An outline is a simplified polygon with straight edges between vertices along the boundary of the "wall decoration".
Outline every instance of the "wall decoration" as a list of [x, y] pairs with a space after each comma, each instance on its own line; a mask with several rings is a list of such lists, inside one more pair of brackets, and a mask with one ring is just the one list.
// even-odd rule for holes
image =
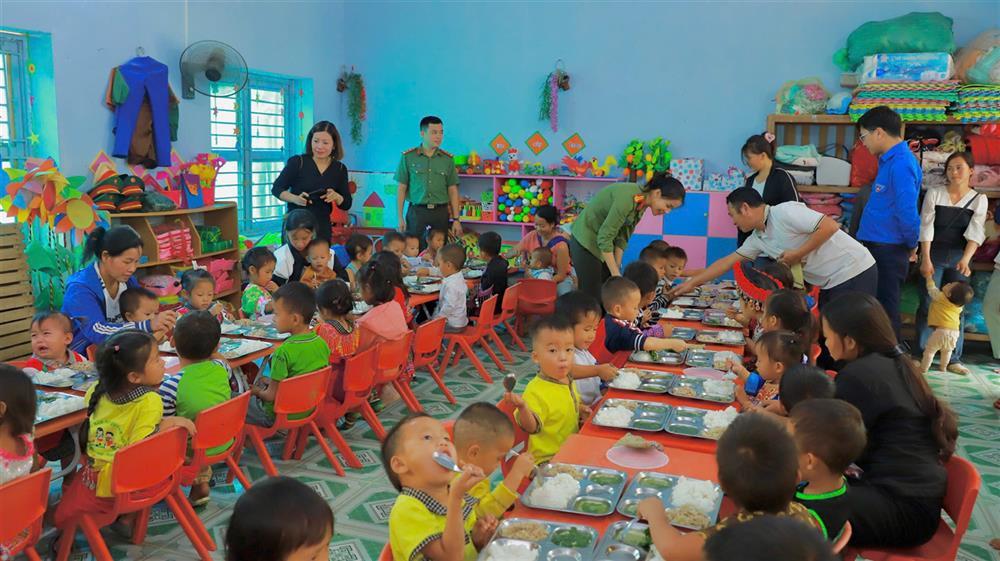
[[620, 164], [625, 168], [629, 181], [635, 182], [642, 178], [648, 181], [655, 172], [669, 171], [672, 154], [669, 149], [670, 140], [664, 141], [661, 136], [645, 142], [638, 139], [634, 139], [630, 141], [619, 160]]
[[534, 155], [538, 155], [548, 147], [549, 143], [539, 131], [537, 131], [527, 138], [525, 142]]
[[579, 133], [574, 133], [563, 142], [562, 145], [566, 151], [571, 156], [575, 156], [584, 149], [586, 145], [582, 137]]
[[565, 71], [562, 59], [557, 61], [555, 70], [549, 73], [543, 83], [540, 95], [539, 121], [548, 121], [553, 132], [558, 132], [558, 102], [559, 90], [568, 91], [570, 88], [570, 75]]
[[337, 91], [342, 93], [348, 91], [348, 116], [351, 122], [351, 140], [356, 145], [360, 145], [362, 140], [362, 124], [366, 119], [367, 115], [366, 92], [362, 76], [351, 67], [351, 72], [343, 71], [337, 81]]
[[490, 142], [490, 145], [498, 157], [505, 154], [511, 145], [504, 135], [502, 133], [498, 133]]
[[378, 194], [373, 192], [369, 196], [364, 202], [362, 209], [363, 211], [363, 224], [366, 226], [376, 226], [381, 227], [384, 223], [384, 218], [385, 206]]

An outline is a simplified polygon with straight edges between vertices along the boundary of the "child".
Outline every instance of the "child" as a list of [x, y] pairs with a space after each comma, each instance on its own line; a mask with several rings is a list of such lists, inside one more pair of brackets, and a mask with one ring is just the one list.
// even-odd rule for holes
[[274, 325], [278, 331], [291, 334], [271, 355], [268, 377], [260, 377], [250, 391], [257, 399], [251, 401], [246, 421], [255, 425], [269, 427], [275, 422], [274, 403], [280, 382], [285, 379], [319, 370], [328, 365], [330, 350], [326, 343], [310, 329], [310, 323], [315, 313], [316, 303], [313, 291], [303, 283], [292, 281], [279, 288], [274, 295]]
[[568, 318], [553, 315], [539, 319], [531, 328], [532, 358], [540, 372], [527, 384], [522, 397], [512, 393], [505, 394], [505, 398], [517, 407], [515, 417], [518, 423], [529, 435], [528, 450], [539, 464], [549, 461], [556, 453], [568, 437], [578, 431], [581, 417], [589, 416], [590, 410], [582, 403], [574, 382], [570, 375], [575, 347], [573, 326]]
[[555, 306], [555, 315], [566, 318], [573, 323], [574, 347], [573, 365], [571, 367], [571, 376], [574, 380], [582, 402], [589, 407], [600, 399], [607, 383], [613, 380], [617, 375], [618, 369], [610, 364], [597, 365], [597, 360], [588, 350], [595, 339], [601, 318], [601, 306], [592, 296], [580, 291], [574, 291], [558, 296]]
[[467, 255], [463, 246], [456, 244], [448, 244], [439, 251], [437, 257], [438, 261], [437, 265], [443, 276], [437, 307], [432, 318], [445, 317], [447, 321], [445, 330], [452, 333], [461, 332], [468, 324], [467, 307], [468, 287], [461, 272]]
[[[491, 403], [477, 402], [466, 407], [454, 422], [453, 439], [459, 465], [473, 465], [481, 469], [484, 474], [493, 474], [514, 445], [514, 427], [507, 415]], [[519, 455], [502, 481], [491, 492], [489, 479], [483, 479], [469, 490], [468, 494], [479, 501], [474, 510], [479, 517], [489, 516], [501, 517], [518, 499], [518, 490], [525, 478], [530, 475], [535, 465], [533, 456], [528, 451]]]
[[25, 362], [24, 368], [30, 368], [42, 372], [47, 372], [80, 362], [85, 362], [86, 358], [68, 348], [73, 339], [72, 323], [69, 317], [60, 312], [38, 312], [32, 320], [30, 331], [32, 354], [31, 358]]
[[652, 266], [657, 272], [658, 280], [653, 300], [649, 305], [651, 321], [658, 322], [661, 318], [662, 314], [669, 305], [670, 299], [667, 292], [673, 282], [669, 277], [670, 271], [667, 250], [671, 247], [661, 240], [654, 240], [640, 252], [639, 260]]
[[404, 253], [406, 245], [405, 235], [395, 231], [390, 231], [383, 235], [382, 251], [387, 251], [393, 253], [400, 259], [404, 276], [410, 274], [410, 267], [409, 262], [404, 259]]
[[754, 341], [763, 333], [763, 328], [760, 322], [762, 315], [764, 304], [772, 292], [788, 286], [775, 277], [743, 261], [738, 261], [733, 268], [733, 272], [740, 295], [741, 311], [730, 314], [746, 328]]
[[[37, 406], [35, 388], [30, 378], [21, 370], [8, 364], [0, 363], [0, 485], [29, 474], [33, 466], [34, 456], [33, 432]], [[0, 553], [3, 553], [3, 543], [0, 543]]]
[[654, 319], [652, 305], [655, 295], [659, 279], [655, 269], [647, 263], [642, 261], [635, 261], [626, 266], [622, 274], [624, 278], [631, 280], [638, 288], [640, 292], [639, 313], [633, 325], [648, 336], [661, 338], [665, 336], [663, 328], [658, 324], [658, 318]]
[[497, 295], [496, 313], [499, 314], [501, 310], [504, 294], [508, 286], [508, 262], [500, 254], [502, 241], [498, 233], [488, 231], [479, 236], [478, 245], [483, 259], [487, 261], [487, 265], [480, 280], [480, 285], [477, 297], [480, 303], [493, 295]]
[[790, 331], [799, 336], [803, 341], [812, 342], [815, 335], [813, 324], [813, 315], [809, 308], [803, 293], [794, 289], [787, 288], [774, 291], [768, 296], [764, 304], [760, 324], [763, 332], [779, 330]]
[[846, 502], [847, 482], [843, 475], [853, 461], [860, 457], [866, 446], [866, 431], [859, 410], [848, 402], [835, 399], [810, 399], [796, 405], [790, 412], [792, 432], [799, 454], [799, 484], [795, 497], [796, 501], [806, 507], [819, 523], [825, 537], [829, 540], [835, 540], [841, 534], [850, 514], [850, 505]]
[[831, 549], [831, 545], [827, 542], [810, 526], [793, 518], [771, 515], [757, 516], [751, 520], [722, 529], [705, 542], [704, 551], [705, 561], [803, 561], [836, 561], [840, 559]]
[[663, 252], [667, 260], [666, 271], [666, 276], [667, 286], [671, 285], [677, 280], [683, 276], [688, 259], [686, 252], [683, 248], [676, 246], [668, 246]]
[[177, 311], [180, 316], [191, 311], [207, 310], [220, 322], [234, 319], [231, 313], [226, 309], [226, 305], [221, 302], [214, 302], [215, 294], [215, 279], [208, 271], [201, 269], [190, 269], [181, 276], [181, 288], [180, 296], [181, 306]]
[[[158, 389], [162, 400], [164, 416], [179, 416], [194, 421], [199, 413], [204, 410], [227, 401], [231, 396], [229, 368], [225, 360], [212, 358], [217, 350], [221, 334], [220, 324], [208, 311], [200, 310], [183, 315], [177, 322], [171, 340], [179, 358], [181, 371], [165, 378]], [[209, 502], [209, 484], [212, 474], [211, 466], [204, 466], [194, 480], [188, 497], [193, 506], [203, 506]]]
[[295, 561], [325, 559], [329, 556], [329, 547], [334, 531], [334, 515], [328, 503], [308, 485], [290, 477], [270, 477], [256, 483], [242, 494], [235, 504], [225, 535], [226, 547], [225, 561]]
[[641, 250], [639, 256], [639, 260], [648, 264], [653, 267], [656, 271], [661, 283], [665, 280], [668, 272], [668, 260], [665, 249], [654, 241]]
[[[326, 343], [330, 350], [329, 360], [334, 372], [333, 378], [334, 382], [332, 389], [333, 394], [339, 401], [344, 399], [343, 380], [344, 359], [351, 356], [357, 351], [360, 340], [360, 330], [356, 329], [351, 315], [353, 300], [350, 289], [344, 281], [336, 279], [323, 283], [316, 292], [316, 302], [322, 321], [316, 328], [316, 332]], [[357, 419], [357, 413], [349, 413], [340, 428], [345, 430], [351, 428]]]
[[415, 270], [419, 268], [423, 265], [423, 261], [420, 256], [420, 236], [413, 234], [407, 232], [404, 236], [404, 247], [402, 259], [407, 262], [411, 270]]
[[816, 367], [804, 364], [797, 364], [787, 369], [779, 383], [779, 402], [781, 406], [780, 410], [768, 409], [769, 411], [785, 415], [795, 407], [800, 402], [812, 399], [826, 399], [833, 398], [835, 394], [835, 386], [832, 378], [824, 371]]
[[551, 250], [546, 247], [540, 247], [532, 250], [527, 271], [529, 278], [545, 280], [552, 280], [554, 275], [553, 262], [553, 258]]
[[447, 243], [448, 232], [446, 229], [436, 228], [429, 228], [426, 232], [425, 238], [427, 246], [420, 254], [421, 259], [427, 264], [432, 265], [436, 262], [436, 253]]
[[403, 309], [394, 299], [395, 289], [392, 278], [394, 272], [398, 274], [398, 260], [393, 259], [396, 263], [394, 271], [392, 265], [386, 259], [373, 259], [362, 267], [359, 277], [362, 297], [366, 303], [374, 307], [357, 320], [356, 328], [360, 333], [357, 351], [363, 351], [384, 340], [397, 340], [405, 335], [409, 328]]
[[112, 466], [115, 455], [119, 450], [144, 439], [155, 432], [178, 426], [194, 433], [194, 425], [190, 420], [180, 417], [163, 417], [163, 403], [156, 391], [163, 379], [165, 367], [152, 334], [133, 330], [124, 330], [116, 333], [104, 341], [97, 352], [96, 365], [99, 375], [99, 382], [89, 389], [85, 397], [88, 417], [81, 429], [86, 462], [64, 490], [62, 498], [55, 511], [54, 524], [58, 527], [66, 527], [69, 521], [85, 513], [98, 514], [110, 512], [114, 505], [111, 483]]
[[272, 277], [276, 263], [276, 258], [267, 247], [257, 246], [247, 251], [242, 261], [242, 266], [247, 275], [248, 283], [242, 295], [241, 308], [244, 315], [250, 319], [257, 319], [261, 316], [273, 312], [272, 294], [278, 288]]
[[453, 459], [458, 456], [448, 434], [441, 422], [424, 413], [418, 413], [406, 417], [390, 430], [382, 444], [382, 462], [389, 480], [400, 493], [392, 508], [389, 519], [389, 541], [393, 558], [401, 560], [433, 561], [452, 560], [475, 561], [477, 550], [485, 546], [496, 527], [496, 519], [491, 517], [479, 518], [474, 508], [476, 500], [467, 493], [484, 479], [483, 470], [472, 464], [466, 464], [456, 479], [454, 472], [443, 467], [434, 460], [434, 454], [439, 453]]
[[732, 371], [746, 382], [742, 388], [737, 385], [736, 396], [737, 400], [744, 409], [778, 398], [780, 381], [787, 369], [794, 365], [802, 363], [805, 344], [796, 334], [785, 331], [772, 331], [762, 334], [756, 345], [757, 357], [757, 372], [752, 373], [740, 365], [732, 365]]
[[[119, 298], [120, 312], [126, 321], [138, 323], [151, 320], [155, 317], [160, 307], [159, 299], [154, 292], [139, 286], [126, 289]], [[159, 343], [166, 339], [166, 330], [154, 332], [154, 336]]]
[[646, 336], [631, 324], [638, 317], [641, 294], [637, 285], [632, 281], [623, 277], [611, 277], [602, 288], [602, 299], [604, 307], [608, 314], [605, 318], [605, 346], [610, 352], [629, 351], [658, 351], [663, 350], [681, 352], [687, 348], [687, 344], [683, 341], [676, 339]]
[[[283, 228], [285, 243], [274, 252], [276, 263], [273, 274], [275, 283], [280, 286], [290, 281], [300, 281], [309, 264], [307, 250], [310, 243], [316, 238], [328, 238], [328, 235], [317, 235], [318, 225], [316, 219], [307, 209], [293, 209], [285, 217]], [[330, 255], [329, 266], [336, 272], [339, 277], [345, 277], [346, 273], [337, 264], [335, 255], [332, 249], [328, 247]]]
[[380, 251], [373, 256], [372, 260], [378, 262], [381, 270], [393, 288], [393, 300], [397, 302], [403, 312], [408, 324], [413, 320], [413, 311], [409, 305], [409, 293], [403, 280], [403, 274], [402, 263], [399, 257], [394, 253], [387, 251]]
[[360, 292], [360, 285], [358, 282], [358, 274], [362, 266], [370, 260], [374, 252], [374, 246], [371, 239], [367, 236], [355, 233], [350, 236], [345, 245], [345, 250], [350, 258], [350, 262], [346, 268], [349, 283], [353, 292]]
[[331, 251], [330, 244], [328, 240], [321, 238], [316, 238], [310, 242], [306, 249], [309, 266], [302, 271], [301, 282], [314, 289], [324, 282], [337, 278], [336, 272], [330, 267], [331, 261], [334, 257]]
[[955, 281], [945, 284], [942, 290], [938, 290], [933, 278], [933, 270], [923, 271], [929, 296], [931, 301], [928, 313], [927, 324], [935, 329], [926, 342], [921, 363], [921, 371], [926, 374], [929, 370], [935, 354], [940, 351], [939, 367], [941, 371], [947, 370], [951, 356], [958, 342], [961, 315], [965, 305], [972, 301], [974, 295], [973, 290], [969, 283], [964, 281]]
[[707, 539], [724, 529], [769, 514], [792, 518], [804, 522], [819, 531], [819, 524], [804, 506], [792, 501], [797, 481], [797, 454], [794, 441], [785, 428], [773, 418], [765, 415], [739, 415], [718, 440], [716, 453], [719, 481], [722, 492], [736, 503], [738, 512], [723, 519], [713, 526], [685, 534], [673, 527], [660, 497], [653, 497], [642, 500], [638, 507], [638, 515], [648, 521], [653, 546], [665, 561], [692, 561], [704, 559], [703, 548]]

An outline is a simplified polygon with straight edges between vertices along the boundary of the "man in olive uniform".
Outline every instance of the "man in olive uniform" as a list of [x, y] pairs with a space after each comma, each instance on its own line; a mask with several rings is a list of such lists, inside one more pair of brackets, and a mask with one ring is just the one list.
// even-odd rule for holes
[[[395, 177], [398, 183], [397, 208], [400, 230], [418, 236], [421, 241], [421, 248], [425, 247], [424, 234], [426, 227], [446, 229], [451, 219], [451, 232], [457, 236], [462, 235], [462, 227], [459, 219], [460, 211], [457, 174], [452, 155], [440, 148], [443, 137], [443, 124], [440, 118], [433, 116], [426, 116], [420, 122], [421, 145], [406, 151], [402, 155]], [[404, 216], [404, 206], [407, 201], [409, 205]]]

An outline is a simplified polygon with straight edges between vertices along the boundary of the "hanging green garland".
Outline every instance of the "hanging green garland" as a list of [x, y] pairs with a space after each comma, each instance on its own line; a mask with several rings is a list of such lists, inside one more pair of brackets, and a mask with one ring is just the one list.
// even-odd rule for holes
[[568, 91], [570, 88], [570, 76], [562, 67], [562, 62], [560, 59], [555, 70], [549, 73], [543, 83], [540, 95], [539, 118], [540, 121], [548, 121], [553, 132], [558, 132], [558, 102], [559, 90]]
[[351, 139], [354, 144], [360, 145], [362, 138], [362, 124], [366, 119], [367, 114], [366, 99], [366, 92], [362, 76], [353, 70], [350, 72], [344, 71], [338, 80], [337, 90], [340, 92], [348, 91], [348, 116], [351, 121]]

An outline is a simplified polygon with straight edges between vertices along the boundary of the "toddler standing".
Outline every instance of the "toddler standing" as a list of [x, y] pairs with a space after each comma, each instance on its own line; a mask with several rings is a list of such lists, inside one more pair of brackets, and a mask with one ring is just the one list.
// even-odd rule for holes
[[935, 354], [940, 351], [939, 365], [942, 371], [946, 370], [958, 341], [961, 315], [965, 305], [972, 301], [974, 295], [972, 287], [966, 281], [955, 281], [945, 284], [942, 290], [938, 290], [933, 278], [933, 270], [924, 272], [928, 294], [931, 300], [928, 315], [927, 324], [935, 329], [926, 342], [921, 365], [921, 372], [928, 373]]

